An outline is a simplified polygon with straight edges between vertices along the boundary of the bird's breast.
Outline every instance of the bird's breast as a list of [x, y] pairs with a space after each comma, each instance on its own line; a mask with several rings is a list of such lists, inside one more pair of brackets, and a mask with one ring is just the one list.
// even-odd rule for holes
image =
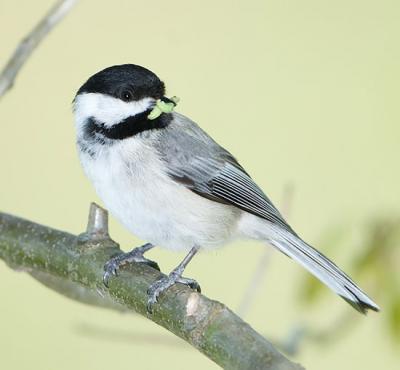
[[167, 172], [165, 163], [150, 146], [134, 143], [123, 142], [119, 144], [104, 150], [94, 157], [81, 153], [81, 161], [86, 174], [93, 184], [98, 194], [111, 214], [115, 217], [129, 230], [143, 240], [167, 248], [177, 250], [187, 250], [196, 245], [206, 248], [214, 248], [229, 241], [235, 234], [239, 211], [232, 207], [217, 203], [201, 197], [187, 189], [170, 178]]

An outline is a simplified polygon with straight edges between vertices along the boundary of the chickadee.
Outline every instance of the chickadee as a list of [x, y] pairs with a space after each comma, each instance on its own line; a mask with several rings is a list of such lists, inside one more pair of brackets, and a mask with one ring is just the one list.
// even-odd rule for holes
[[194, 122], [173, 110], [177, 100], [165, 98], [165, 84], [151, 71], [138, 65], [126, 64], [107, 68], [93, 75], [79, 89], [73, 101], [77, 133], [77, 144], [81, 163], [85, 172], [109, 211], [130, 231], [149, 243], [130, 252], [116, 256], [106, 263], [104, 281], [106, 285], [122, 264], [133, 261], [152, 263], [142, 255], [156, 245], [176, 251], [188, 251], [187, 256], [169, 275], [153, 283], [148, 290], [148, 308], [150, 312], [161, 292], [177, 283], [183, 283], [199, 291], [199, 286], [196, 281], [182, 276], [185, 267], [200, 249], [212, 249], [241, 238], [256, 240], [270, 244], [299, 263], [360, 312], [365, 313], [369, 309], [378, 311], [379, 307], [342, 271], [331, 261], [300, 238], [284, 219], [269, 199], [232, 155], [218, 144]]

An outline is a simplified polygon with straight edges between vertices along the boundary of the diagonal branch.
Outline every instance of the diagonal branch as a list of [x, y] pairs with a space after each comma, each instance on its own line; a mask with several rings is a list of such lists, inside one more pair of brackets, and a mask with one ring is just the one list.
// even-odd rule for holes
[[65, 16], [76, 2], [78, 0], [59, 0], [54, 6], [34, 28], [21, 42], [16, 49], [0, 75], [0, 98], [11, 88], [19, 71], [23, 65], [37, 46], [45, 37]]
[[111, 280], [109, 290], [105, 289], [102, 282], [103, 268], [106, 261], [113, 255], [120, 252], [118, 245], [109, 238], [107, 226], [107, 212], [96, 205], [92, 205], [87, 232], [77, 237], [68, 233], [49, 228], [8, 214], [0, 213], [0, 257], [11, 267], [25, 270], [52, 289], [56, 290], [74, 299], [90, 304], [124, 310], [133, 310], [145, 316], [188, 342], [222, 367], [228, 369], [253, 369], [298, 370], [302, 367], [292, 363], [281, 354], [265, 339], [224, 305], [193, 291], [184, 285], [178, 284], [172, 287], [160, 297], [160, 302], [156, 306], [152, 315], [146, 313], [147, 289], [162, 274], [146, 265], [134, 264], [121, 270], [119, 276]]

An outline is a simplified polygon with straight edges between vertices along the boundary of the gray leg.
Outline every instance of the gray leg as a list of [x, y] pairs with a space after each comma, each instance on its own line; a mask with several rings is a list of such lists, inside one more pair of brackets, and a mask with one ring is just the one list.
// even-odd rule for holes
[[149, 243], [145, 244], [145, 245], [135, 248], [131, 251], [127, 253], [122, 253], [117, 255], [113, 257], [105, 264], [104, 269], [103, 281], [106, 287], [108, 287], [108, 283], [111, 276], [117, 276], [119, 268], [124, 265], [134, 262], [141, 263], [145, 263], [154, 268], [160, 271], [160, 269], [157, 263], [148, 259], [144, 257], [144, 253], [153, 248], [154, 246]]
[[195, 280], [187, 278], [181, 277], [186, 267], [191, 260], [198, 251], [200, 249], [197, 247], [193, 247], [180, 264], [167, 276], [160, 279], [156, 281], [149, 287], [148, 292], [148, 298], [147, 309], [149, 313], [152, 313], [153, 307], [157, 302], [159, 295], [174, 284], [179, 283], [187, 285], [191, 288], [200, 292], [201, 290], [199, 284]]

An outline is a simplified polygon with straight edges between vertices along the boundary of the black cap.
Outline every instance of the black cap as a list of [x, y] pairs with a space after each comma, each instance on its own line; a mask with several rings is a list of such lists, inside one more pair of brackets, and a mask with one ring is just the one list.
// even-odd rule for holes
[[100, 93], [104, 94], [127, 101], [135, 101], [148, 97], [159, 99], [163, 97], [165, 93], [165, 88], [164, 84], [152, 71], [140, 66], [132, 64], [125, 64], [109, 67], [91, 76], [81, 87], [78, 91], [77, 95], [84, 93]]

